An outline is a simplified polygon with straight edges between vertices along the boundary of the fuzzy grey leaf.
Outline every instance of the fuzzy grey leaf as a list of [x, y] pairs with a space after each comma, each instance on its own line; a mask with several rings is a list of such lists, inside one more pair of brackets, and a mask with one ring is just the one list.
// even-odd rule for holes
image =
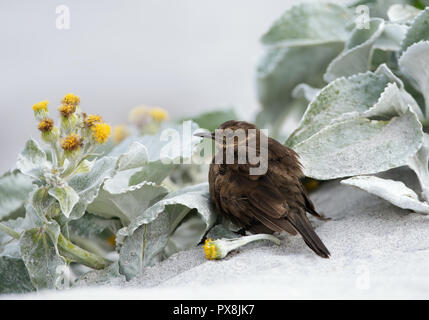
[[54, 288], [59, 286], [66, 268], [66, 261], [58, 254], [57, 246], [58, 236], [60, 232], [60, 228], [58, 224], [54, 222], [41, 228], [27, 229], [22, 235], [20, 241], [20, 250], [22, 258], [30, 276], [31, 281], [37, 289], [50, 288]]
[[65, 217], [69, 217], [72, 210], [75, 205], [79, 200], [79, 196], [74, 189], [67, 185], [65, 185], [60, 187], [58, 186], [53, 187], [48, 190], [49, 194], [53, 197], [59, 202], [61, 210]]
[[11, 171], [6, 173], [0, 177], [0, 220], [7, 218], [13, 213], [18, 210], [24, 206], [26, 199], [28, 201], [29, 195], [33, 188], [31, 179], [25, 175], [16, 170], [17, 171]]
[[405, 51], [409, 47], [414, 44], [423, 40], [429, 40], [429, 30], [428, 26], [429, 22], [429, 7], [427, 7], [416, 16], [412, 22], [403, 41], [401, 45], [401, 51]]
[[415, 211], [420, 213], [429, 214], [429, 204], [419, 200], [417, 194], [402, 182], [388, 179], [384, 179], [373, 176], [357, 176], [341, 181], [342, 184], [353, 186], [368, 192], [386, 200], [401, 208]]
[[310, 177], [323, 180], [359, 175], [376, 173], [407, 164], [409, 158], [415, 154], [421, 147], [423, 138], [422, 126], [413, 112], [410, 111], [389, 121], [379, 121], [357, 118], [334, 124], [323, 129], [306, 140], [295, 146], [294, 150], [299, 154], [301, 162], [304, 168], [304, 174]]
[[26, 142], [26, 143], [23, 151], [19, 154], [16, 166], [22, 173], [36, 179], [43, 180], [44, 178], [44, 173], [51, 169], [51, 164], [47, 160], [46, 154], [35, 140], [31, 139]]
[[346, 44], [344, 51], [329, 64], [324, 75], [324, 79], [326, 82], [330, 82], [340, 77], [347, 76], [368, 71], [370, 67], [372, 49], [373, 45], [383, 32], [384, 28], [384, 22], [382, 19], [374, 18], [370, 20], [370, 29], [363, 29], [355, 28], [351, 36]]

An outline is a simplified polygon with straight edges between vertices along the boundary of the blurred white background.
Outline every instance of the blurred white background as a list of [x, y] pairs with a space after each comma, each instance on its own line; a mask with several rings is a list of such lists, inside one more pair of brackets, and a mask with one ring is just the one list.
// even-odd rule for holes
[[[285, 9], [296, 3], [303, 2], [298, 0], [162, 0], [120, 1], [106, 0], [88, 1], [82, 0], [64, 1], [0, 0], [0, 108], [2, 121], [0, 127], [0, 172], [5, 171], [13, 165], [19, 152], [30, 135], [38, 138], [37, 125], [33, 118], [31, 107], [34, 103], [45, 99], [51, 101], [50, 108], [55, 115], [61, 98], [65, 93], [72, 92], [81, 96], [81, 105], [86, 112], [101, 114], [108, 123], [115, 124], [125, 122], [130, 108], [140, 104], [156, 105], [166, 108], [173, 118], [192, 115], [221, 106], [234, 105], [243, 119], [251, 119], [258, 107], [255, 89], [255, 67], [262, 50], [259, 43], [259, 38]], [[60, 30], [56, 28], [56, 8], [60, 5], [66, 5], [70, 10], [70, 30]]]

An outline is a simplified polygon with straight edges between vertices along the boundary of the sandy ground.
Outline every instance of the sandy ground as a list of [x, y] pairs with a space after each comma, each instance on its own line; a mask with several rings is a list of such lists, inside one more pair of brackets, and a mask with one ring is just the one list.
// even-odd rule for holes
[[[23, 296], [19, 298], [62, 299], [76, 298], [93, 299], [277, 299], [296, 299], [300, 298], [321, 299], [414, 298], [429, 299], [429, 221], [428, 217], [405, 211], [365, 192], [341, 185], [337, 182], [329, 182], [320, 187], [312, 196], [317, 208], [332, 220], [325, 222], [315, 221], [316, 230], [333, 255], [330, 259], [322, 259], [312, 253], [299, 236], [293, 237], [282, 235], [282, 245], [278, 246], [265, 242], [255, 243], [242, 248], [221, 261], [205, 261], [202, 248], [197, 248], [177, 254], [157, 265], [147, 269], [141, 282], [119, 287], [83, 288], [73, 289], [61, 292], [42, 292]], [[403, 181], [410, 186], [415, 186], [416, 182], [412, 174], [406, 174]], [[404, 175], [401, 170], [392, 176]]]

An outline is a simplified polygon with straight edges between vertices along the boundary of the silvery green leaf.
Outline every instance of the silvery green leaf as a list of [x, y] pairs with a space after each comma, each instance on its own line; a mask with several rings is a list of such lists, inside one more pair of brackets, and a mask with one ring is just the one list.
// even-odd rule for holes
[[411, 5], [405, 4], [394, 4], [388, 9], [387, 14], [388, 17], [391, 22], [400, 23], [409, 23], [422, 11]]
[[73, 286], [76, 287], [101, 286], [101, 285], [106, 286], [115, 286], [123, 284], [126, 280], [125, 276], [119, 273], [119, 267], [118, 262], [110, 264], [107, 268], [100, 270], [93, 270], [86, 273], [79, 277]]
[[204, 128], [210, 131], [213, 131], [219, 127], [223, 123], [229, 120], [237, 120], [238, 118], [234, 110], [235, 109], [226, 109], [224, 110], [212, 111], [204, 113], [192, 118], [192, 122], [193, 121], [198, 124], [200, 128]]
[[121, 274], [125, 275], [126, 279], [129, 280], [135, 277], [141, 276], [145, 267], [152, 265], [160, 260], [160, 255], [167, 243], [169, 232], [169, 228], [168, 215], [165, 213], [159, 213], [156, 218], [149, 223], [141, 225], [128, 236], [124, 240], [120, 250], [119, 269]]
[[21, 258], [0, 255], [0, 294], [23, 293], [33, 291], [35, 290], [31, 282], [29, 277], [28, 272]]
[[[21, 257], [19, 245], [19, 241], [0, 231], [0, 294], [13, 293], [23, 293], [35, 290], [32, 284], [27, 270]], [[19, 218], [15, 220], [9, 220], [1, 223], [19, 233], [23, 232], [25, 227], [23, 218]]]
[[414, 44], [423, 40], [429, 40], [429, 30], [428, 26], [429, 22], [429, 7], [427, 7], [416, 16], [412, 22], [403, 41], [401, 45], [401, 51], [405, 51], [409, 47]]
[[26, 200], [28, 200], [30, 192], [33, 190], [32, 181], [30, 178], [16, 170], [14, 171], [10, 171], [6, 173], [0, 177], [0, 220], [7, 218], [13, 213], [17, 211], [24, 206]]
[[400, 89], [396, 83], [388, 83], [385, 89], [380, 96], [379, 100], [377, 102], [373, 107], [366, 111], [361, 114], [363, 116], [368, 118], [375, 117], [380, 117], [388, 119], [394, 116], [400, 115], [406, 112], [410, 108], [416, 114], [419, 119], [423, 119], [423, 115], [420, 108], [413, 98], [405, 91]]
[[[387, 65], [383, 64], [376, 69], [375, 74], [379, 75], [383, 75], [387, 77], [391, 83], [397, 84], [395, 89], [390, 85], [385, 88], [385, 92], [382, 93], [376, 105], [374, 105], [373, 109], [377, 109], [381, 107], [382, 104], [386, 104], [386, 109], [390, 103], [391, 110], [395, 109], [396, 111], [401, 110], [401, 112], [396, 112], [395, 115], [400, 115], [404, 112], [410, 107], [413, 112], [417, 115], [419, 119], [424, 119], [424, 116], [420, 107], [411, 94], [406, 91], [403, 81], [399, 78], [389, 69]], [[396, 100], [390, 96], [392, 95], [396, 96]], [[404, 109], [404, 105], [407, 106]], [[371, 112], [370, 110], [367, 112]], [[365, 116], [369, 116], [365, 114]]]
[[302, 83], [298, 85], [293, 89], [292, 94], [293, 98], [300, 99], [304, 99], [308, 101], [309, 102], [313, 100], [321, 90], [320, 88], [314, 88], [304, 83]]
[[403, 182], [371, 176], [357, 176], [341, 181], [342, 184], [356, 187], [384, 199], [401, 208], [415, 211], [420, 213], [429, 214], [429, 204], [425, 202], [421, 202], [415, 192], [406, 186]]
[[36, 141], [31, 139], [26, 142], [24, 149], [18, 156], [16, 167], [24, 174], [36, 179], [43, 180], [44, 178], [44, 173], [51, 169], [51, 164], [47, 160], [46, 154]]
[[368, 29], [355, 28], [346, 44], [345, 50], [333, 60], [329, 64], [323, 77], [326, 82], [330, 82], [340, 77], [347, 76], [368, 71], [370, 67], [372, 49], [373, 45], [383, 32], [384, 28], [384, 20], [377, 18], [372, 18], [370, 21], [370, 28]]
[[339, 41], [342, 42], [346, 40], [347, 36], [347, 31], [345, 27], [349, 21], [353, 18], [353, 12], [345, 7], [332, 3], [304, 3], [292, 7], [285, 12], [272, 26], [266, 34], [262, 38], [262, 43], [269, 45], [277, 44], [288, 45], [313, 45], [319, 43], [335, 42]]
[[101, 235], [103, 232], [108, 231], [114, 234], [119, 230], [120, 226], [120, 222], [116, 219], [107, 219], [87, 213], [80, 218], [81, 219], [74, 220], [69, 223], [69, 233], [82, 237], [89, 238], [95, 238]]
[[364, 112], [371, 108], [378, 100], [389, 80], [385, 75], [368, 72], [367, 73], [355, 75], [348, 78], [340, 78], [325, 86], [319, 93], [310, 103], [298, 127], [287, 140], [286, 144], [289, 146], [294, 146], [310, 137], [322, 129], [330, 125], [335, 119], [340, 117], [344, 114], [353, 112], [358, 113]]
[[216, 211], [211, 202], [207, 183], [203, 183], [194, 186], [188, 187], [171, 194], [166, 201], [174, 201], [178, 206], [168, 206], [166, 209], [170, 217], [171, 234], [166, 247], [164, 251], [166, 256], [170, 256], [174, 253], [192, 248], [200, 242], [209, 229], [213, 226], [216, 221], [217, 217]]
[[156, 135], [145, 135], [141, 137], [129, 137], [111, 151], [110, 156], [119, 157], [128, 151], [131, 145], [136, 142], [142, 145], [147, 150], [148, 163], [142, 165], [133, 169], [128, 170], [122, 177], [126, 177], [128, 173], [129, 185], [136, 185], [145, 181], [155, 182], [159, 184], [181, 163], [191, 163], [191, 159], [194, 152], [201, 140], [201, 138], [192, 135], [198, 129], [198, 125], [194, 122], [190, 121], [185, 121], [180, 125], [162, 127]]
[[116, 168], [117, 158], [107, 156], [97, 160], [94, 164], [89, 172], [76, 174], [67, 181], [69, 186], [75, 190], [79, 196], [79, 201], [73, 208], [72, 212], [70, 214], [70, 219], [72, 220], [80, 218], [85, 212], [86, 208], [97, 196], [101, 186], [106, 179], [111, 177], [116, 173], [115, 166]]
[[364, 118], [356, 118], [333, 124], [321, 130], [309, 138], [294, 146], [294, 150], [299, 154], [301, 162], [304, 168], [304, 175], [322, 180], [333, 179], [343, 177], [376, 173], [407, 164], [408, 159], [416, 153], [421, 147], [423, 138], [422, 126], [413, 111], [409, 111], [388, 121], [377, 121]]
[[89, 172], [92, 168], [95, 162], [95, 160], [90, 161], [86, 159], [84, 159], [84, 160], [80, 162], [77, 168], [75, 169], [74, 173], [76, 174]]
[[257, 116], [257, 123], [260, 128], [273, 128], [274, 137], [283, 123], [286, 114], [290, 112], [289, 107], [292, 101], [291, 93], [295, 86], [301, 83], [306, 83], [311, 86], [316, 87], [322, 87], [325, 83], [322, 77], [330, 61], [340, 53], [343, 48], [343, 42], [336, 42], [310, 46], [282, 47], [267, 47], [265, 54], [259, 63], [257, 71], [257, 84], [258, 96], [263, 108]]
[[391, 23], [387, 23], [384, 28], [383, 32], [373, 45], [372, 48], [370, 63], [370, 68], [373, 69], [384, 63], [388, 64], [392, 68], [397, 69], [397, 51], [400, 50], [402, 40], [405, 36], [407, 30], [406, 26], [398, 24]]
[[[395, 4], [409, 4], [411, 5], [415, 3], [415, 1], [409, 0], [358, 0], [348, 4], [349, 7], [356, 7], [357, 10], [358, 5], [363, 5], [369, 9], [368, 13], [373, 17], [379, 17], [384, 19], [388, 18], [387, 12], [390, 7]], [[357, 14], [360, 14], [360, 11], [356, 10], [356, 15]]]
[[206, 238], [211, 239], [218, 239], [225, 238], [229, 239], [238, 238], [240, 237], [240, 235], [232, 231], [228, 228], [221, 224], [218, 224], [211, 228], [206, 237]]
[[143, 214], [146, 209], [165, 196], [169, 192], [163, 187], [150, 182], [143, 182], [139, 184], [130, 186], [122, 182], [116, 179], [110, 179], [105, 182], [103, 187], [100, 191], [98, 196], [88, 207], [87, 212], [107, 218], [117, 217], [120, 218], [124, 225], [128, 225], [133, 219]]
[[165, 164], [161, 161], [153, 161], [143, 166], [141, 169], [130, 172], [129, 179], [129, 185], [136, 185], [146, 181], [152, 182], [156, 184], [160, 184], [164, 181], [166, 177], [170, 175], [174, 169], [176, 169], [181, 165], [177, 164]]
[[68, 218], [73, 208], [79, 200], [79, 196], [75, 190], [66, 184], [67, 185], [59, 186], [55, 186], [49, 189], [48, 193], [53, 197], [59, 202], [62, 213]]
[[35, 228], [26, 230], [22, 235], [20, 241], [20, 250], [22, 258], [30, 276], [31, 281], [36, 289], [50, 288], [54, 288], [58, 287], [63, 279], [64, 272], [66, 268], [66, 261], [59, 255], [57, 247], [58, 236], [60, 232], [60, 228], [58, 224], [54, 222], [50, 223], [41, 228]]
[[409, 79], [411, 83], [417, 90], [423, 94], [425, 102], [426, 117], [429, 113], [429, 58], [428, 60], [429, 52], [429, 41], [422, 41], [417, 43], [410, 46], [402, 55], [399, 60], [399, 66], [402, 73]]
[[148, 163], [148, 152], [145, 146], [135, 140], [130, 146], [129, 150], [125, 153], [119, 156], [118, 161], [118, 170], [120, 171], [138, 168], [143, 166]]
[[[209, 197], [208, 184], [204, 183], [193, 186], [184, 188], [178, 191], [170, 193], [169, 195], [149, 208], [141, 215], [134, 219], [127, 228], [124, 228], [119, 231], [117, 237], [117, 243], [121, 244], [127, 236], [132, 235], [135, 230], [144, 224], [147, 224], [157, 218], [161, 213], [166, 212], [169, 217], [169, 231], [173, 238], [175, 231], [182, 221], [192, 210], [196, 210], [201, 220], [206, 227], [202, 230], [196, 236], [192, 238], [192, 247], [200, 242], [207, 230], [213, 226], [216, 220], [216, 213]], [[189, 238], [187, 244], [181, 245], [177, 243], [174, 245], [183, 250], [188, 249]], [[173, 250], [167, 250], [167, 255], [173, 253]]]
[[429, 199], [429, 173], [428, 169], [429, 153], [429, 135], [426, 133], [424, 133], [423, 144], [419, 151], [415, 155], [410, 158], [408, 162], [408, 166], [415, 172], [419, 180], [422, 190], [423, 196], [427, 202]]

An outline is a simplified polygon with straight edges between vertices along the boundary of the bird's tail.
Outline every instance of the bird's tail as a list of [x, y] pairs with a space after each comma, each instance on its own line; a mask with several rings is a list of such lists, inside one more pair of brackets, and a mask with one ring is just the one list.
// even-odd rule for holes
[[288, 219], [296, 230], [300, 233], [304, 240], [307, 245], [318, 255], [324, 258], [329, 258], [330, 254], [329, 250], [325, 246], [319, 237], [315, 232], [312, 227], [310, 222], [306, 216], [300, 214], [296, 214], [292, 219]]

